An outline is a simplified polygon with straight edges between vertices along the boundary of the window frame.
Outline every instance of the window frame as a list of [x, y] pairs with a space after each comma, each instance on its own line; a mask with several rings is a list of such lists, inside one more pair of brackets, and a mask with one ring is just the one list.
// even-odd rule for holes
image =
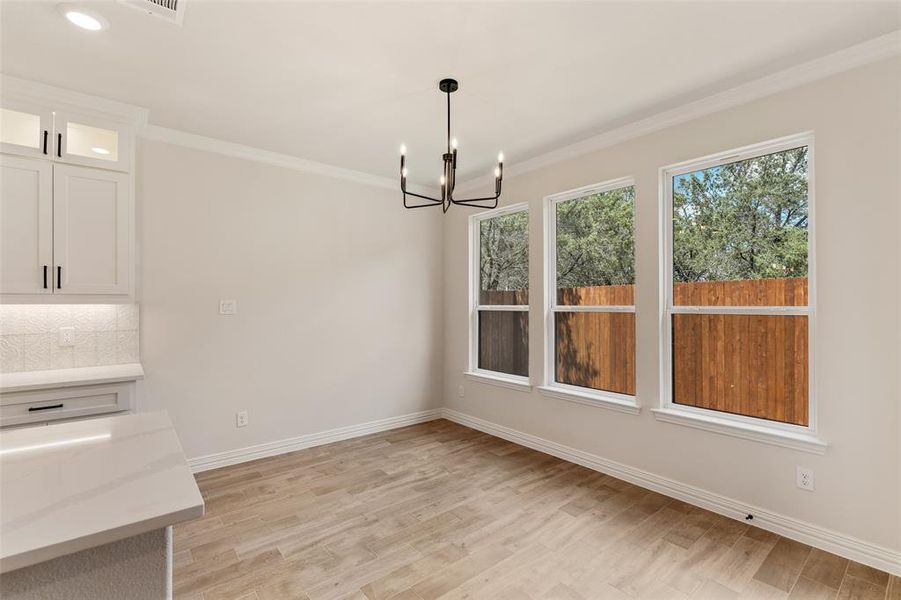
[[[660, 276], [660, 340], [661, 348], [660, 385], [660, 406], [652, 411], [659, 420], [700, 428], [821, 454], [827, 445], [817, 436], [815, 379], [816, 283], [815, 242], [815, 161], [814, 136], [812, 132], [806, 132], [733, 149], [663, 167], [659, 171], [660, 195], [660, 241], [662, 249]], [[808, 240], [808, 306], [689, 306], [673, 304], [673, 178], [680, 175], [796, 148], [803, 146], [808, 147]], [[790, 316], [807, 316], [808, 324], [808, 424], [805, 426], [675, 403], [673, 399], [672, 378], [673, 369], [672, 318], [674, 314], [728, 314]]]
[[[531, 368], [529, 376], [523, 376], [479, 368], [479, 313], [483, 311], [508, 311], [525, 312], [529, 321], [529, 312], [532, 300], [531, 280], [529, 292], [529, 304], [521, 305], [483, 305], [479, 303], [481, 287], [480, 269], [481, 251], [481, 222], [490, 219], [524, 211], [528, 216], [530, 256], [532, 243], [531, 228], [532, 217], [528, 203], [518, 203], [511, 205], [474, 214], [469, 216], [469, 331], [469, 360], [468, 369], [465, 374], [469, 379], [512, 389], [527, 391], [531, 389]], [[532, 266], [530, 261], [529, 269], [530, 279]], [[531, 356], [531, 342], [528, 349]]]
[[[544, 265], [543, 284], [545, 296], [544, 363], [544, 382], [538, 391], [546, 396], [638, 415], [640, 411], [637, 395], [632, 395], [577, 386], [556, 381], [556, 314], [566, 312], [629, 313], [636, 314], [635, 305], [561, 305], [557, 303], [556, 208], [560, 203], [599, 193], [636, 186], [635, 178], [627, 176], [585, 186], [549, 195], [544, 198]], [[633, 204], [633, 223], [636, 216], [637, 192]], [[637, 343], [636, 338], [636, 385], [638, 380]], [[637, 255], [637, 242], [633, 252]], [[637, 284], [635, 296], [637, 300]]]

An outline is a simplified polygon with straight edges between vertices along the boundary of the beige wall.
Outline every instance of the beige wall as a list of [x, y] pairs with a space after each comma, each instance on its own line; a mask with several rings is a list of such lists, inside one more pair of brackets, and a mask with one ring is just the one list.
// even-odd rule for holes
[[[155, 142], [140, 141], [137, 160], [137, 204], [141, 333], [141, 358], [146, 374], [141, 410], [168, 409], [189, 458], [419, 411], [440, 406], [442, 363], [441, 213], [403, 210], [398, 192]], [[236, 299], [238, 315], [219, 316], [219, 299]], [[235, 411], [249, 410], [249, 427], [235, 428]]]
[[[465, 380], [462, 375], [467, 366], [467, 210], [451, 210], [445, 219], [445, 405], [459, 411], [759, 507], [884, 546], [901, 550], [901, 396], [899, 382], [901, 323], [899, 236], [901, 193], [899, 139], [899, 77], [901, 61], [892, 59], [794, 89], [506, 180], [503, 201], [507, 204], [529, 202], [531, 214], [531, 288], [541, 288], [542, 234], [542, 198], [548, 194], [624, 176], [634, 176], [637, 188], [637, 394], [643, 410], [635, 416]], [[815, 343], [818, 426], [829, 447], [824, 457], [656, 421], [649, 409], [659, 404], [659, 276], [660, 272], [658, 170], [661, 166], [808, 130], [815, 132], [817, 322]], [[543, 297], [534, 292], [530, 315], [530, 369], [533, 384], [543, 384]], [[810, 493], [795, 488], [795, 465], [814, 468], [817, 491]], [[465, 384], [465, 398], [458, 397], [457, 388]]]

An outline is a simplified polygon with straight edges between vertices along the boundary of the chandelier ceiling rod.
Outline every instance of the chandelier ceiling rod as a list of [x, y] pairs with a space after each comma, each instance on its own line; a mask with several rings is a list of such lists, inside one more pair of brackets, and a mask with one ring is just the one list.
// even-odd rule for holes
[[[457, 146], [456, 139], [451, 137], [451, 107], [450, 94], [458, 90], [458, 81], [446, 77], [439, 82], [439, 90], [447, 96], [447, 140], [446, 153], [442, 156], [443, 166], [443, 173], [440, 179], [441, 189], [440, 199], [408, 191], [406, 187], [406, 181], [408, 173], [405, 163], [406, 147], [401, 144], [400, 171], [400, 184], [403, 195], [404, 207], [409, 209], [436, 206], [441, 206], [445, 214], [452, 204], [492, 209], [496, 208], [501, 191], [503, 176], [503, 153], [499, 153], [497, 166], [495, 168], [495, 194], [491, 196], [458, 200], [453, 197], [455, 186], [457, 159]], [[416, 204], [408, 203], [407, 196], [418, 198], [426, 202]]]

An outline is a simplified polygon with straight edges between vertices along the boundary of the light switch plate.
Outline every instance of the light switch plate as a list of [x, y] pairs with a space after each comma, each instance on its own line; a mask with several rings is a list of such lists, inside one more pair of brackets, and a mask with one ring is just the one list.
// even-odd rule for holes
[[219, 314], [224, 315], [233, 315], [237, 314], [237, 300], [220, 300], [219, 305]]
[[59, 330], [59, 334], [58, 345], [61, 347], [71, 347], [75, 345], [75, 327], [60, 327]]

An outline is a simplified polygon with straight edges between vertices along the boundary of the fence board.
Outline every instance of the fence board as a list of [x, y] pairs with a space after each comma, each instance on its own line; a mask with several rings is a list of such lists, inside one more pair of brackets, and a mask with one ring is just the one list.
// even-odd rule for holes
[[[808, 424], [808, 327], [807, 316], [761, 315], [691, 315], [673, 315], [673, 396], [677, 403], [802, 425]], [[556, 377], [558, 382], [628, 394], [635, 394], [635, 338], [634, 315], [630, 313], [558, 313], [556, 317]], [[807, 278], [778, 279], [675, 283], [673, 296], [675, 305], [728, 306], [806, 306], [808, 299]], [[527, 323], [502, 313], [481, 314], [479, 366], [507, 373], [528, 374]], [[630, 305], [634, 303], [634, 285], [558, 289], [558, 303], [569, 305]], [[512, 304], [527, 301], [527, 291], [482, 291], [480, 301], [484, 304]]]

